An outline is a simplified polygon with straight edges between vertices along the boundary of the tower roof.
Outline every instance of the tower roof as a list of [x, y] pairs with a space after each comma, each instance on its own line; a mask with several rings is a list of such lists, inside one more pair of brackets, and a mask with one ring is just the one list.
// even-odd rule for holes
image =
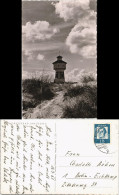
[[57, 55], [57, 58], [61, 58], [63, 57], [59, 55], [58, 57]]
[[59, 55], [58, 57], [57, 55], [57, 59], [54, 63], [53, 61], [53, 64], [58, 63], [62, 63], [62, 62], [66, 64], [68, 63], [62, 60], [63, 57]]
[[66, 64], [68, 63], [62, 60], [58, 60], [54, 62], [53, 63], [53, 64], [58, 63], [62, 63], [62, 62]]

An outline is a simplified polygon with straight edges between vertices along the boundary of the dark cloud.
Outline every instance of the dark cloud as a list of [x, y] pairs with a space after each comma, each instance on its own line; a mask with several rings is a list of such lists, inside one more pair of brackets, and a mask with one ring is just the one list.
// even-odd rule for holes
[[63, 19], [59, 18], [56, 14], [54, 18], [55, 11], [55, 7], [52, 4], [51, 2], [47, 1], [23, 1], [22, 4], [22, 24], [24, 25], [28, 22], [34, 23], [34, 22], [39, 20], [43, 21], [44, 19], [52, 25], [57, 24], [63, 21]]
[[97, 11], [97, 1], [95, 0], [90, 0], [90, 4], [89, 5], [91, 10]]

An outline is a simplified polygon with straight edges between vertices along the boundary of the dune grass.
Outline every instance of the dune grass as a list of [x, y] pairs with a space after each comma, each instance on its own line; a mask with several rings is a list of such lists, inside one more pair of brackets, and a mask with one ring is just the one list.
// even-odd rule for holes
[[[42, 78], [37, 78], [27, 79], [23, 80], [22, 87], [23, 85], [23, 110], [26, 111], [30, 108], [34, 108], [38, 105], [42, 103], [42, 101], [46, 100], [50, 100], [54, 98], [54, 96], [57, 97], [59, 93], [63, 95], [63, 98], [61, 102], [60, 98], [58, 104], [61, 105], [62, 109], [62, 117], [60, 118], [97, 118], [97, 85], [95, 80], [91, 77], [84, 77], [81, 83], [70, 83], [58, 84], [51, 82], [49, 78], [47, 77], [40, 77]], [[52, 113], [49, 113], [49, 117], [50, 115]], [[31, 110], [27, 111], [30, 112], [30, 111]]]
[[45, 80], [45, 78], [41, 78], [37, 79], [38, 78], [33, 78], [31, 79], [27, 79], [23, 80], [22, 87], [23, 85], [23, 108], [24, 110], [28, 108], [33, 108], [43, 101], [44, 100], [49, 100], [53, 98], [54, 94], [52, 91], [50, 86], [51, 86], [50, 82], [47, 77]]
[[66, 90], [68, 91], [64, 94], [64, 96], [66, 103], [65, 107], [64, 108], [64, 113], [63, 118], [96, 118], [97, 116], [97, 86], [95, 85], [91, 85], [85, 84], [83, 85], [73, 86]]

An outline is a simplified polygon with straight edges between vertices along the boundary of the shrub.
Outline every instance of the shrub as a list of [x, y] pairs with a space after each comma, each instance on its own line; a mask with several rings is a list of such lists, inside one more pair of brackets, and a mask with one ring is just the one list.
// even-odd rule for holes
[[77, 87], [69, 87], [64, 95], [65, 96], [74, 97], [82, 94], [83, 92], [84, 94], [84, 87], [80, 86], [75, 86]]
[[89, 83], [90, 82], [96, 81], [95, 77], [93, 76], [95, 75], [83, 75], [82, 79], [81, 77], [81, 82], [85, 84]]
[[73, 105], [71, 104], [65, 107], [64, 111], [64, 115], [63, 118], [95, 118], [97, 113], [97, 111], [96, 107], [93, 107], [91, 103], [90, 105], [90, 103], [83, 100], [78, 102], [77, 102], [74, 104]]
[[91, 85], [80, 85], [82, 86], [77, 86], [69, 88], [65, 94], [65, 98], [66, 104], [64, 108], [64, 118], [95, 118], [97, 113], [97, 86], [95, 85], [89, 86]]
[[34, 108], [36, 105], [36, 103], [32, 101], [31, 102], [29, 101], [23, 101], [23, 109], [26, 110], [29, 108]]
[[68, 90], [67, 88], [66, 94], [65, 92], [64, 96], [74, 97], [85, 94], [86, 95], [92, 97], [90, 98], [97, 97], [96, 92], [97, 94], [97, 86], [82, 85], [81, 86], [79, 85], [77, 86], [73, 87], [75, 86], [69, 88]]
[[27, 100], [26, 102], [24, 99], [26, 98], [23, 98], [23, 105], [23, 109], [32, 108], [39, 104], [40, 103], [42, 102], [40, 101], [47, 100], [51, 99], [54, 95], [54, 94], [51, 89], [50, 87], [50, 83], [48, 79], [42, 78], [38, 79], [34, 78], [31, 79], [27, 79], [23, 81], [23, 94], [25, 97], [25, 94], [30, 94], [32, 97], [30, 101]]

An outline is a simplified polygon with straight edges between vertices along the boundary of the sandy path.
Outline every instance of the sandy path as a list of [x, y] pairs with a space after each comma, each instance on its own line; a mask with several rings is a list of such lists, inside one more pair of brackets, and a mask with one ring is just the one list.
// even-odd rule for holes
[[56, 96], [51, 100], [44, 101], [36, 107], [34, 108], [29, 109], [24, 113], [23, 118], [30, 118], [34, 119], [39, 118], [61, 118], [63, 114], [63, 105], [64, 97], [63, 99], [64, 93], [63, 91], [57, 91], [56, 94]]

